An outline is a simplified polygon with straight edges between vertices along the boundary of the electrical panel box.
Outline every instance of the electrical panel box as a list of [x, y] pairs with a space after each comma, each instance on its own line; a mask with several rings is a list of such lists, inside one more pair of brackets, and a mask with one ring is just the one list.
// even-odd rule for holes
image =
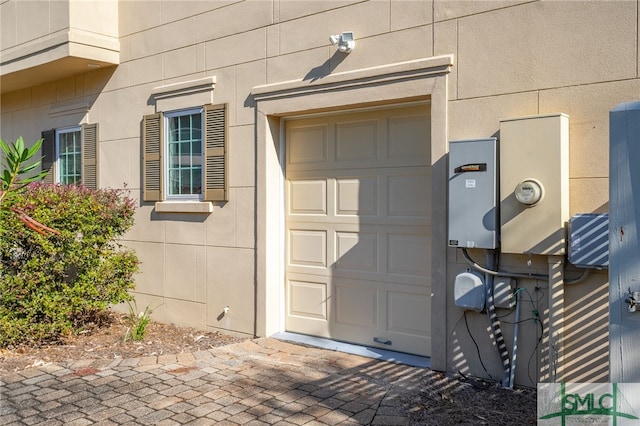
[[500, 234], [501, 252], [506, 253], [520, 253], [546, 255], [564, 255], [566, 251], [566, 232], [565, 225], [569, 218], [569, 117], [564, 114], [553, 114], [500, 120]]
[[497, 138], [450, 141], [449, 148], [449, 239], [449, 246], [456, 247], [494, 249], [498, 246], [497, 229], [498, 225], [497, 204]]
[[601, 269], [608, 268], [609, 262], [609, 218], [608, 214], [576, 214], [569, 221], [569, 253], [568, 258], [569, 262], [578, 267], [585, 268], [592, 268]]

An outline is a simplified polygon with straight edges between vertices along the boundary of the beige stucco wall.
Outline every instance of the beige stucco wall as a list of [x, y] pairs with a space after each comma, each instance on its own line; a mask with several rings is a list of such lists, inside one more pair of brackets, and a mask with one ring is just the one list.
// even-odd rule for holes
[[91, 67], [115, 65], [119, 63], [118, 20], [118, 0], [79, 1], [63, 0], [28, 1], [7, 0], [0, 4], [0, 47], [2, 54], [0, 61], [0, 75], [3, 79], [2, 94], [70, 76], [86, 73]]
[[[265, 87], [292, 81], [300, 87], [319, 85], [342, 73], [376, 72], [377, 67], [444, 55], [453, 56], [453, 64], [437, 97], [445, 102], [441, 113], [431, 118], [445, 140], [496, 136], [501, 118], [561, 112], [570, 116], [570, 214], [608, 211], [608, 111], [619, 103], [639, 98], [637, 2], [630, 1], [599, 2], [529, 1], [408, 1], [396, 0], [348, 1], [118, 1], [119, 64], [3, 94], [1, 102], [1, 137], [37, 140], [41, 130], [85, 122], [100, 123], [100, 186], [121, 187], [125, 182], [135, 198], [140, 199], [140, 124], [142, 116], [158, 108], [150, 94], [159, 86], [211, 77], [216, 81], [210, 101], [229, 104], [230, 170], [230, 202], [214, 205], [212, 214], [157, 214], [152, 203], [141, 203], [134, 228], [127, 236], [128, 244], [136, 249], [143, 263], [136, 294], [139, 306], [158, 306], [155, 319], [252, 335], [282, 330], [280, 276], [268, 266], [282, 261], [282, 256], [266, 249], [270, 240], [279, 236], [269, 225], [278, 226], [279, 217], [267, 218], [273, 200], [263, 192], [280, 184], [277, 162], [279, 118], [264, 116], [253, 94], [270, 92]], [[593, 273], [588, 280], [565, 289], [564, 378], [586, 381], [607, 379], [607, 271]], [[460, 254], [446, 246], [446, 235], [441, 234], [435, 249], [446, 256], [446, 262], [434, 264], [434, 296], [442, 303], [434, 304], [434, 368], [486, 375], [452, 296], [453, 277], [467, 267]], [[263, 110], [268, 114], [286, 114], [316, 108], [337, 108], [369, 102], [399, 100], [427, 94], [436, 77], [428, 77], [398, 93], [343, 89], [336, 97], [300, 98]], [[543, 366], [549, 342], [539, 338], [539, 325], [529, 320], [520, 325], [517, 383], [530, 384], [547, 373]], [[485, 314], [468, 313], [470, 330], [481, 347], [482, 360], [493, 377], [500, 377], [499, 358], [491, 340]], [[517, 286], [526, 288], [533, 302], [523, 300], [522, 319], [529, 319], [534, 305], [543, 317], [547, 310], [547, 283], [521, 279]], [[12, 1], [2, 4], [2, 54], [26, 38], [27, 27], [12, 28], [5, 12], [17, 13], [18, 6]], [[548, 273], [546, 257], [504, 255], [500, 266], [510, 271]], [[68, 27], [65, 1], [61, 10], [50, 7], [51, 25], [37, 27], [30, 36], [44, 38]], [[356, 49], [348, 55], [337, 54], [327, 36], [349, 30], [356, 34]], [[446, 187], [442, 174], [434, 195], [440, 210], [446, 205]], [[509, 347], [513, 336], [512, 313], [502, 327]], [[484, 252], [471, 251], [475, 259], [484, 262]], [[576, 277], [581, 271], [569, 268], [567, 277]], [[231, 308], [229, 315], [219, 318], [225, 305]], [[113, 26], [98, 31], [112, 36]]]
[[[455, 53], [457, 61], [450, 88], [449, 119], [449, 136], [451, 140], [498, 135], [500, 118], [563, 112], [570, 116], [570, 214], [608, 211], [608, 111], [620, 103], [638, 96], [636, 3], [632, 2], [523, 2], [517, 5], [513, 2], [435, 2], [436, 25], [435, 52], [440, 53], [444, 49]], [[607, 337], [608, 329], [608, 289], [606, 271], [592, 274], [588, 281], [566, 287], [564, 297], [564, 371], [557, 371], [556, 380], [607, 381], [608, 367]], [[451, 353], [458, 351], [459, 361], [449, 356], [449, 370], [483, 371], [474, 348], [465, 344], [468, 339], [463, 321], [454, 326], [460, 311], [453, 307], [447, 315]], [[550, 373], [529, 357], [535, 349], [537, 324], [528, 321], [520, 325], [517, 382], [526, 383], [536, 379], [536, 370], [546, 379]], [[527, 256], [502, 256], [501, 263], [504, 270], [547, 274], [546, 260]], [[527, 289], [541, 315], [548, 310], [549, 289], [547, 283], [521, 279], [517, 286]], [[484, 314], [472, 314], [469, 322], [475, 337], [489, 342]], [[481, 350], [485, 364], [490, 360], [489, 372], [495, 377], [500, 377], [496, 351], [484, 345]], [[450, 256], [449, 273], [450, 280], [468, 265], [459, 257]], [[509, 348], [512, 342], [513, 326], [505, 323], [503, 329]], [[527, 299], [522, 306], [522, 318], [531, 318], [531, 307]], [[548, 342], [546, 334], [540, 342], [541, 355], [546, 361]], [[580, 274], [581, 270], [569, 269], [565, 275], [572, 279]], [[478, 251], [473, 258], [481, 262], [485, 256]]]

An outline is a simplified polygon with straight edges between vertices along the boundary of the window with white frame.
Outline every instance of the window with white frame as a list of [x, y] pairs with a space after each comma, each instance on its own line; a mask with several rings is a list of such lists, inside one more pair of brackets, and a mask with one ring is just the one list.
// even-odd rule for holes
[[143, 117], [142, 149], [143, 153], [143, 201], [178, 201], [182, 200], [227, 201], [227, 111], [226, 104], [216, 105], [208, 105], [200, 107], [152, 114]]
[[188, 199], [201, 198], [203, 178], [202, 173], [203, 156], [202, 141], [203, 110], [201, 109], [172, 112], [165, 114], [166, 144], [165, 166], [167, 171], [166, 188], [167, 199]]
[[73, 127], [75, 128], [56, 130], [56, 154], [58, 166], [56, 169], [56, 182], [63, 184], [80, 184], [82, 176], [82, 160], [81, 127]]
[[42, 169], [50, 171], [43, 180], [46, 183], [53, 183], [83, 185], [93, 189], [98, 187], [97, 179], [98, 173], [98, 127], [96, 123], [77, 126], [54, 129], [42, 132], [43, 143], [42, 148]]

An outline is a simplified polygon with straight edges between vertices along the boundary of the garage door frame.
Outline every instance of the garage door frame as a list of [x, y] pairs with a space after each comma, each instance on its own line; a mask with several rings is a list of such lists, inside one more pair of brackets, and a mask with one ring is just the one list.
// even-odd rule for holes
[[[429, 99], [431, 104], [432, 204], [433, 223], [446, 223], [446, 178], [448, 75], [453, 65], [453, 55], [447, 55], [383, 66], [332, 74], [314, 81], [297, 80], [254, 87], [252, 93], [256, 106], [256, 233], [256, 333], [264, 337], [284, 330], [284, 316], [285, 310], [284, 283], [284, 163], [280, 156], [283, 151], [284, 117], [378, 105], [388, 105]], [[446, 226], [434, 226], [432, 238], [432, 268], [431, 273], [433, 289], [432, 304], [432, 368], [443, 371], [446, 367], [446, 320], [434, 321], [433, 318], [446, 318]]]

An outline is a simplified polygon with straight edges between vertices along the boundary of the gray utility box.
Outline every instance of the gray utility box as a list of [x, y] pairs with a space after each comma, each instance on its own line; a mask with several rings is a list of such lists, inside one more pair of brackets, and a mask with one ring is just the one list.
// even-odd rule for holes
[[585, 268], [607, 269], [609, 264], [609, 218], [608, 214], [578, 214], [569, 219], [569, 250], [568, 261], [578, 267]]
[[497, 229], [498, 225], [497, 192], [497, 138], [482, 139], [450, 141], [449, 150], [449, 207], [448, 211], [449, 223], [449, 246], [454, 247], [494, 249], [498, 247]]

